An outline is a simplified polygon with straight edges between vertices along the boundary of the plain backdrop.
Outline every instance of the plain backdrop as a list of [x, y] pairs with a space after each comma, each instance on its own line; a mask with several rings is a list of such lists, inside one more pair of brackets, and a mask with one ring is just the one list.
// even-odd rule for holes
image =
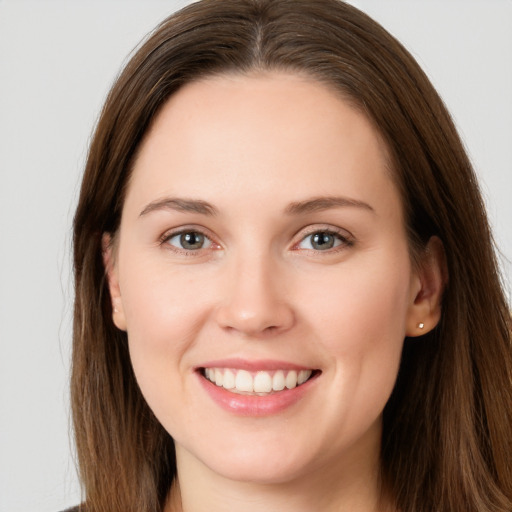
[[[0, 0], [0, 512], [56, 512], [79, 501], [80, 495], [69, 432], [68, 386], [73, 292], [70, 265], [70, 227], [89, 138], [106, 92], [128, 54], [144, 35], [173, 10], [189, 2], [162, 0], [58, 1], [44, 0]], [[362, 0], [352, 2], [377, 19], [409, 48], [432, 79], [453, 114], [478, 173], [502, 256], [502, 265], [510, 291], [512, 246], [512, 17], [512, 0]]]

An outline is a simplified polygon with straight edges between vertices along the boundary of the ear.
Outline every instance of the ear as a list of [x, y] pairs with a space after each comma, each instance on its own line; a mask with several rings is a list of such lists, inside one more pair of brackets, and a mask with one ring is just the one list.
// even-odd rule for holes
[[441, 305], [443, 292], [448, 279], [448, 274], [443, 244], [439, 238], [434, 236], [429, 241], [421, 257], [414, 280], [406, 326], [406, 336], [413, 337], [422, 335], [434, 329], [441, 317]]
[[104, 266], [112, 304], [112, 319], [117, 328], [126, 332], [126, 322], [119, 283], [117, 268], [115, 262], [115, 245], [111, 235], [108, 233], [104, 233], [102, 237], [102, 254]]

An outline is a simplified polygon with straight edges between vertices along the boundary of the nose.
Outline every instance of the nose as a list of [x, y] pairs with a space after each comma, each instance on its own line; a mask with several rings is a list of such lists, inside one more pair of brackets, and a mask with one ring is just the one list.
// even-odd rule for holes
[[228, 280], [222, 284], [223, 291], [217, 312], [217, 322], [221, 328], [249, 337], [267, 337], [289, 330], [295, 320], [294, 312], [287, 291], [285, 276], [279, 270], [277, 264], [264, 257], [239, 258], [228, 272]]

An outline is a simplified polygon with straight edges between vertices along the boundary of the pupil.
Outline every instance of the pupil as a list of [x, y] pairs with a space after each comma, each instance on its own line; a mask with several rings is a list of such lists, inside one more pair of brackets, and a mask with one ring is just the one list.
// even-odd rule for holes
[[332, 248], [334, 244], [334, 237], [327, 233], [317, 233], [313, 235], [312, 246], [316, 249], [322, 250], [326, 250]]
[[204, 237], [201, 233], [190, 232], [189, 233], [185, 233], [180, 236], [180, 243], [184, 249], [200, 249], [204, 242]]

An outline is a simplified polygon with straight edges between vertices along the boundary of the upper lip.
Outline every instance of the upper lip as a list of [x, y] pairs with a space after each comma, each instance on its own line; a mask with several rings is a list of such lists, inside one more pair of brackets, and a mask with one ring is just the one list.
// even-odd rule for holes
[[196, 367], [197, 370], [204, 368], [228, 368], [252, 371], [256, 371], [260, 370], [265, 371], [288, 370], [297, 370], [295, 371], [314, 369], [311, 367], [285, 361], [265, 359], [258, 359], [250, 360], [239, 358], [228, 358], [226, 359], [220, 359], [204, 362]]

